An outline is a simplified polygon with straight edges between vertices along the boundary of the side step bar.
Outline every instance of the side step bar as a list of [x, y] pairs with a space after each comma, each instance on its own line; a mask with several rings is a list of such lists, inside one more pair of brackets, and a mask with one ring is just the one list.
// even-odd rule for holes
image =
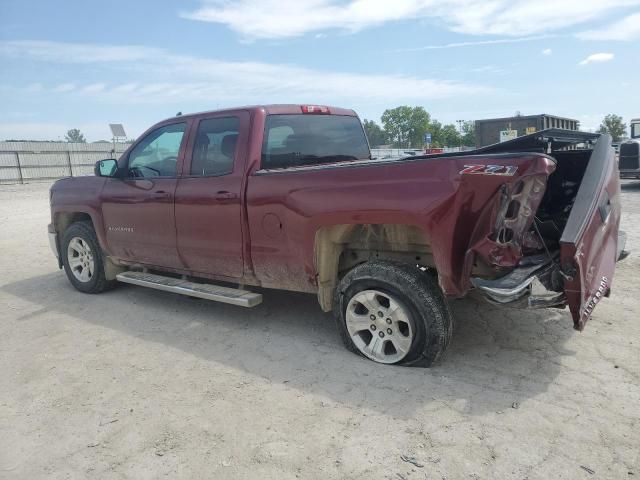
[[262, 302], [262, 295], [244, 290], [208, 284], [195, 283], [180, 279], [142, 272], [127, 271], [116, 275], [117, 280], [122, 282], [151, 288], [163, 291], [174, 293], [241, 306], [246, 307], [254, 307]]

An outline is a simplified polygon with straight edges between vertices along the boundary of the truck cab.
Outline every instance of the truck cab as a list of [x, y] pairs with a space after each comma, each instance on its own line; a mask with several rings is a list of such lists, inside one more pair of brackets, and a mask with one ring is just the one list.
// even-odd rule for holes
[[628, 141], [621, 143], [619, 155], [619, 168], [621, 178], [633, 178], [640, 179], [640, 118], [631, 119], [630, 126], [630, 138]]

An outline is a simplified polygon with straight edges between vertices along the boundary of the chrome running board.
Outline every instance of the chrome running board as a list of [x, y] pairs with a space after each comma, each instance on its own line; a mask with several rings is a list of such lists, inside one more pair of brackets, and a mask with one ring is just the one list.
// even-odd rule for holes
[[196, 283], [181, 279], [141, 272], [127, 271], [128, 272], [119, 273], [116, 277], [118, 281], [168, 292], [231, 304], [244, 307], [254, 307], [262, 302], [262, 295], [257, 293], [244, 290], [208, 284]]

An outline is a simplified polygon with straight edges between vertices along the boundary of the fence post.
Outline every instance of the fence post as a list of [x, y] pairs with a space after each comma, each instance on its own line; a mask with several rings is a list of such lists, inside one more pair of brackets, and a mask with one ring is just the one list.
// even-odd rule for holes
[[70, 151], [68, 149], [67, 151], [67, 159], [70, 176], [73, 177], [73, 172], [72, 168]]
[[20, 160], [19, 152], [17, 150], [15, 153], [14, 151], [16, 158], [16, 162], [18, 170], [20, 182], [20, 184], [24, 184], [24, 180], [23, 176], [22, 171]]

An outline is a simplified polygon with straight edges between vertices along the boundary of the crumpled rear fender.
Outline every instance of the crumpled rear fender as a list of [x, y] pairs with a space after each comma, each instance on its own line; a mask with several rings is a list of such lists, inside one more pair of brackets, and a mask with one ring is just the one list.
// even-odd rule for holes
[[555, 170], [555, 161], [547, 155], [535, 153], [521, 154], [474, 156], [456, 158], [452, 180], [456, 186], [449, 199], [438, 206], [431, 216], [430, 230], [435, 264], [438, 271], [441, 288], [448, 296], [463, 296], [471, 287], [471, 274], [474, 269], [481, 268], [498, 275], [517, 265], [523, 255], [522, 248], [536, 212], [545, 193], [548, 176]]

